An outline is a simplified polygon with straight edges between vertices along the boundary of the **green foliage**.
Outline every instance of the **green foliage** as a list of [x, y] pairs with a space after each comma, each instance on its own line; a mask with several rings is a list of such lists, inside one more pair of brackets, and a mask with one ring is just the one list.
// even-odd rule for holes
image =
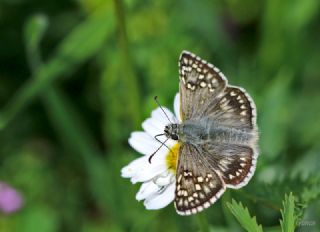
[[258, 202], [268, 208], [271, 208], [275, 210], [279, 210], [282, 208], [283, 196], [287, 194], [288, 192], [292, 192], [295, 197], [295, 212], [296, 220], [302, 220], [304, 213], [310, 204], [314, 202], [319, 202], [320, 198], [320, 180], [319, 175], [315, 175], [308, 178], [303, 178], [299, 176], [291, 177], [287, 177], [273, 182], [269, 184], [263, 183], [255, 183], [247, 187], [247, 191], [239, 194], [241, 195], [254, 200], [254, 201]]
[[255, 215], [254, 217], [251, 217], [249, 212], [248, 209], [243, 206], [241, 202], [237, 203], [233, 198], [232, 201], [233, 202], [227, 204], [228, 207], [232, 213], [236, 218], [244, 229], [249, 232], [261, 232], [263, 231], [262, 226], [257, 223]]
[[295, 209], [295, 201], [294, 197], [292, 193], [290, 193], [289, 196], [285, 195], [285, 198], [283, 202], [283, 208], [281, 211], [282, 219], [280, 220], [281, 228], [283, 232], [294, 232], [295, 227], [296, 223], [296, 216], [294, 211]]
[[[48, 86], [56, 79], [66, 73], [69, 73], [85, 60], [86, 60], [96, 53], [102, 45], [108, 34], [112, 30], [112, 26], [105, 30], [105, 21], [112, 22], [110, 15], [101, 9], [90, 17], [86, 21], [79, 25], [64, 39], [58, 47], [54, 57], [39, 69], [33, 78], [23, 86], [23, 88], [19, 89], [15, 96], [5, 107], [0, 114], [0, 129], [6, 126], [13, 117], [21, 110], [42, 90]], [[26, 31], [31, 30], [30, 23]]]
[[[280, 210], [282, 217], [280, 221], [281, 228], [283, 232], [291, 232], [295, 231], [295, 229], [297, 222], [298, 215], [297, 214], [297, 209], [295, 206], [295, 199], [294, 195], [291, 193], [288, 195], [286, 194], [283, 201], [283, 209]], [[257, 223], [256, 218], [255, 216], [251, 217], [249, 212], [247, 208], [243, 206], [241, 202], [237, 203], [233, 198], [232, 202], [227, 204], [228, 207], [232, 213], [236, 218], [242, 226], [247, 231], [251, 232], [252, 231], [256, 232], [257, 231], [263, 231], [262, 226]]]
[[[318, 171], [320, 160], [320, 118], [319, 65], [320, 61], [319, 0], [294, 1], [284, 0], [255, 1], [251, 0], [238, 1], [144, 1], [98, 0], [66, 1], [2, 0], [0, 4], [0, 181], [8, 182], [23, 194], [25, 202], [23, 210], [9, 216], [0, 214], [0, 231], [80, 231], [164, 231], [163, 224], [170, 231], [238, 231], [244, 229], [252, 231], [286, 231], [301, 230], [320, 231], [319, 223], [310, 224], [310, 228], [302, 228], [309, 223], [317, 221], [320, 214], [320, 178]], [[246, 187], [236, 190], [227, 190], [220, 201], [197, 216], [179, 217], [172, 206], [156, 211], [146, 211], [141, 203], [134, 199], [139, 187], [120, 177], [121, 168], [139, 156], [127, 143], [131, 131], [141, 130], [141, 123], [156, 106], [152, 96], [158, 95], [160, 103], [172, 109], [172, 101], [179, 88], [177, 60], [182, 50], [190, 50], [219, 67], [228, 78], [230, 84], [244, 87], [253, 98], [257, 106], [257, 116], [259, 132], [259, 155], [256, 173]]]

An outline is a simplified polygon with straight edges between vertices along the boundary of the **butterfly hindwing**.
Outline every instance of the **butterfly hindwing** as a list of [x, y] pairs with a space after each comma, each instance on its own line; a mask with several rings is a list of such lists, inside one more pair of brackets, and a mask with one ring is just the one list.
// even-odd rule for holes
[[256, 109], [255, 105], [253, 101], [247, 92], [243, 89], [238, 87], [232, 86], [228, 86], [224, 91], [222, 95], [218, 98], [217, 102], [215, 102], [205, 109], [202, 117], [211, 117], [215, 122], [225, 126], [231, 126], [238, 129], [255, 129], [256, 123]]
[[208, 144], [205, 148], [201, 148], [201, 152], [204, 156], [206, 160], [216, 172], [220, 175], [227, 187], [232, 188], [239, 188], [247, 184], [253, 175], [256, 165], [257, 151], [249, 146], [236, 144], [227, 144], [223, 143], [221, 144]]

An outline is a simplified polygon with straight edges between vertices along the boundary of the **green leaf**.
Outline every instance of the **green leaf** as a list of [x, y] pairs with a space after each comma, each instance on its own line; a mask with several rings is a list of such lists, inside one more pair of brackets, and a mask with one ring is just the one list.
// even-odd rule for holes
[[292, 193], [291, 191], [288, 197], [286, 194], [283, 203], [283, 209], [281, 210], [282, 220], [280, 220], [281, 228], [283, 232], [293, 232], [295, 228], [295, 220], [296, 222], [295, 209], [294, 197]]
[[299, 220], [303, 217], [304, 211], [310, 202], [320, 199], [320, 176], [315, 174], [307, 178], [303, 178], [299, 176], [288, 177], [269, 183], [253, 182], [247, 187], [245, 192], [243, 192], [243, 195], [253, 200], [269, 206], [277, 211], [281, 209], [282, 205], [283, 197], [286, 193], [292, 192], [295, 197], [296, 214]]
[[232, 199], [232, 203], [227, 203], [228, 208], [229, 208], [232, 213], [236, 218], [244, 229], [250, 232], [252, 232], [263, 231], [262, 226], [257, 223], [255, 215], [254, 217], [251, 217], [249, 212], [248, 209], [243, 206], [241, 202], [237, 203], [234, 199]]

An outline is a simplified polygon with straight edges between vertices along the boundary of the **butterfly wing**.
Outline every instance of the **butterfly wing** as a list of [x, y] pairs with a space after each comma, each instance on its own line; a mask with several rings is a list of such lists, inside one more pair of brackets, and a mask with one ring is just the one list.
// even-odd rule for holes
[[218, 174], [205, 159], [204, 157], [196, 147], [190, 144], [182, 144], [180, 148], [178, 165], [177, 166], [176, 178], [175, 207], [178, 214], [183, 215], [188, 215], [197, 213], [208, 207], [216, 201], [222, 194], [225, 190], [225, 184]]
[[247, 184], [253, 175], [256, 167], [257, 153], [255, 149], [250, 146], [245, 145], [235, 144], [220, 143], [218, 144], [208, 144], [199, 148], [204, 157], [206, 161], [219, 175], [222, 179], [226, 186], [230, 188], [238, 188], [242, 187]]
[[184, 51], [181, 55], [179, 61], [180, 85], [181, 109], [182, 120], [198, 119], [206, 117], [210, 117], [217, 123], [227, 126], [232, 125], [233, 128], [246, 129], [255, 129], [256, 121], [256, 108], [252, 99], [244, 89], [233, 86], [228, 86], [226, 77], [224, 75], [219, 69], [206, 61], [191, 53]]
[[179, 63], [180, 85], [181, 111], [181, 115], [183, 120], [187, 120], [201, 115], [204, 109], [213, 104], [212, 100], [213, 101], [217, 101], [219, 95], [223, 92], [227, 85], [227, 80], [223, 74], [215, 67], [211, 64], [195, 55], [184, 50], [180, 56]]
[[256, 107], [252, 99], [247, 92], [243, 89], [238, 87], [232, 86], [227, 86], [223, 92], [217, 100], [213, 104], [207, 105], [209, 106], [202, 111], [201, 117], [208, 117], [212, 119], [217, 124], [224, 126], [231, 126], [234, 128], [249, 131], [256, 131]]

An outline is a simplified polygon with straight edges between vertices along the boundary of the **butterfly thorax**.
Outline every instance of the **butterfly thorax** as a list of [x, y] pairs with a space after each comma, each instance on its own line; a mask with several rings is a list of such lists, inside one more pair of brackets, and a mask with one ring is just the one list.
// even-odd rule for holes
[[200, 125], [194, 122], [190, 121], [186, 121], [186, 122], [178, 124], [170, 124], [165, 127], [164, 131], [167, 138], [173, 139], [174, 140], [178, 140], [183, 143], [197, 143], [197, 141], [203, 140], [207, 140], [208, 138], [208, 131], [207, 133], [206, 128], [204, 125]]

